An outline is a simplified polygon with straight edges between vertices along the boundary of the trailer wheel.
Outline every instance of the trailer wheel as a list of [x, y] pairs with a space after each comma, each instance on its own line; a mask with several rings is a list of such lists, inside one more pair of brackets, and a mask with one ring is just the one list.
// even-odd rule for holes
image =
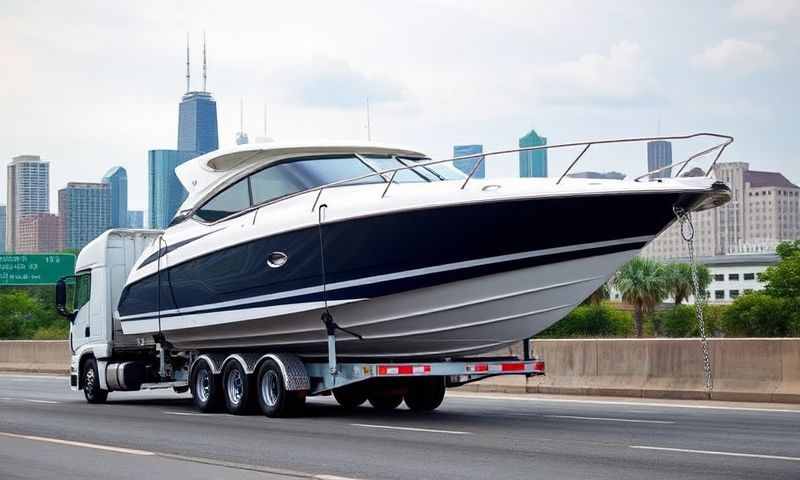
[[368, 397], [369, 402], [376, 410], [383, 411], [389, 411], [398, 407], [403, 402], [403, 395], [400, 393], [375, 392], [369, 394]]
[[285, 417], [295, 415], [301, 411], [305, 402], [305, 391], [287, 391], [282, 372], [276, 362], [271, 359], [266, 359], [258, 370], [256, 383], [257, 387], [256, 389], [259, 407], [266, 416], [273, 418]]
[[222, 400], [222, 394], [218, 377], [214, 375], [212, 370], [206, 361], [200, 361], [193, 369], [190, 378], [190, 387], [194, 404], [198, 410], [205, 413], [218, 411]]
[[88, 403], [93, 404], [98, 404], [105, 403], [109, 392], [100, 388], [99, 377], [96, 360], [91, 356], [84, 361], [83, 372], [83, 393]]
[[367, 392], [365, 388], [358, 383], [341, 387], [333, 390], [333, 396], [340, 405], [346, 409], [351, 410], [363, 404], [367, 399]]
[[431, 411], [439, 407], [444, 398], [446, 389], [443, 377], [433, 377], [429, 378], [416, 378], [411, 381], [404, 398], [406, 404], [411, 411]]
[[223, 381], [223, 389], [226, 409], [230, 414], [240, 415], [248, 413], [249, 406], [252, 405], [251, 398], [253, 394], [252, 383], [252, 378], [246, 372], [239, 362], [235, 361], [230, 361], [224, 369], [222, 377]]

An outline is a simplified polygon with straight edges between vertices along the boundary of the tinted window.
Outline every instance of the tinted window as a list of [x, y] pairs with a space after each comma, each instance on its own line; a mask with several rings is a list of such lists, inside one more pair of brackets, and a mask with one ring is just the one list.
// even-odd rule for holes
[[[373, 170], [354, 156], [325, 156], [291, 161], [285, 164], [291, 171], [295, 178], [309, 188], [374, 173]], [[354, 184], [383, 183], [383, 178], [377, 175], [350, 182]]]
[[[364, 158], [371, 167], [378, 171], [382, 171], [387, 170], [404, 167], [406, 165], [391, 157], [385, 156], [364, 156]], [[410, 170], [401, 170], [396, 173], [394, 181], [399, 183], [412, 182], [418, 182], [429, 181], [428, 179]], [[385, 176], [387, 181], [391, 178], [392, 174], [388, 172]]]
[[744, 277], [743, 275], [744, 280], [754, 280], [755, 278], [755, 274], [753, 273], [744, 273]]
[[714, 274], [714, 280], [717, 281], [724, 281], [724, 275], [722, 274]]
[[285, 163], [266, 168], [250, 176], [251, 188], [253, 200], [253, 204], [259, 204], [287, 195], [301, 191], [308, 188], [292, 171], [291, 163]]
[[200, 209], [196, 212], [196, 216], [206, 221], [213, 222], [250, 207], [250, 197], [247, 179], [242, 179], [218, 194], [209, 201]]
[[729, 274], [728, 277], [729, 280], [734, 281], [734, 280], [738, 281], [739, 279], [739, 274]]
[[733, 299], [737, 298], [739, 295], [739, 290], [730, 290], [730, 298]]
[[82, 308], [89, 301], [91, 293], [91, 273], [85, 273], [76, 276], [74, 295], [72, 299], [73, 306], [68, 305], [71, 311], [76, 312]]
[[715, 293], [715, 299], [722, 300], [720, 299], [724, 299], [724, 290], [716, 290]]

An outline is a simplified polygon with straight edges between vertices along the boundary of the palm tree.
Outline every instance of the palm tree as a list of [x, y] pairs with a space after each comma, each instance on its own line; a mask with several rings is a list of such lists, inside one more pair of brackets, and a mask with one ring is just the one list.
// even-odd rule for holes
[[608, 283], [603, 283], [600, 287], [596, 289], [593, 293], [582, 302], [583, 305], [600, 305], [605, 300], [610, 299], [610, 294], [608, 286]]
[[[665, 266], [664, 271], [664, 277], [667, 290], [674, 300], [676, 306], [680, 305], [683, 301], [688, 299], [691, 295], [695, 294], [693, 285], [691, 265], [683, 263], [673, 263]], [[697, 265], [698, 282], [700, 287], [701, 295], [704, 295], [711, 278], [709, 270], [705, 265]]]
[[615, 286], [622, 296], [622, 300], [634, 306], [634, 314], [635, 328], [637, 337], [643, 337], [643, 314], [652, 312], [657, 304], [667, 295], [667, 290], [664, 275], [664, 266], [660, 263], [652, 260], [639, 257], [635, 257], [618, 271], [614, 280]]

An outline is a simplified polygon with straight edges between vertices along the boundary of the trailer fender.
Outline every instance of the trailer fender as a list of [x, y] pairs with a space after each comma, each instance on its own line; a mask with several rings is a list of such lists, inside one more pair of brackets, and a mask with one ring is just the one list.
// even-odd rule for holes
[[261, 355], [252, 365], [252, 369], [248, 373], [255, 372], [265, 360], [270, 359], [274, 361], [279, 367], [281, 371], [285, 386], [287, 391], [306, 391], [310, 390], [310, 378], [303, 362], [297, 356], [290, 354], [270, 354]]
[[189, 372], [193, 372], [195, 367], [201, 362], [207, 363], [211, 369], [213, 374], [217, 375], [221, 373], [225, 358], [223, 355], [217, 354], [202, 354], [195, 358], [190, 367]]

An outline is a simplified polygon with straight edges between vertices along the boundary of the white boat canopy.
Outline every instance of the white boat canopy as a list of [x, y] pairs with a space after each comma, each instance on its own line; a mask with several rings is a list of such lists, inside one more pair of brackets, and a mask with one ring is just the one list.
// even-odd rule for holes
[[345, 142], [327, 141], [329, 142], [284, 144], [278, 143], [248, 144], [214, 151], [190, 160], [178, 166], [175, 170], [176, 175], [189, 194], [180, 210], [193, 206], [198, 199], [225, 179], [254, 164], [264, 164], [291, 156], [297, 156], [359, 152], [363, 154], [388, 154], [407, 155], [416, 157], [426, 155], [418, 151], [400, 147], [392, 147], [366, 142]]

